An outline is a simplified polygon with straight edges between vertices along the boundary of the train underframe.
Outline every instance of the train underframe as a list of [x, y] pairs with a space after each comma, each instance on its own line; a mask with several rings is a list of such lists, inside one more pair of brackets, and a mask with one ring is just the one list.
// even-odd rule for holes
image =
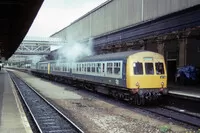
[[134, 89], [120, 88], [116, 88], [116, 86], [110, 86], [103, 84], [96, 83], [90, 82], [83, 80], [79, 80], [72, 78], [65, 77], [56, 75], [48, 74], [32, 71], [31, 73], [35, 75], [40, 77], [58, 82], [64, 83], [70, 85], [70, 86], [74, 86], [96, 92], [105, 94], [113, 97], [118, 100], [123, 100], [127, 101], [131, 104], [140, 105], [144, 105], [148, 103], [158, 103], [162, 97], [160, 96], [167, 94], [167, 89], [158, 89]]

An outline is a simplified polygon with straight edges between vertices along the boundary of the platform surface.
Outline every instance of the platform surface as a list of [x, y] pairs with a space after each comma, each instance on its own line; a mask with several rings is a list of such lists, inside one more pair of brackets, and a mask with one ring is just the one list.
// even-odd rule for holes
[[182, 86], [171, 84], [169, 85], [168, 86], [169, 90], [169, 94], [184, 96], [192, 98], [195, 98], [200, 99], [200, 87], [194, 86]]
[[32, 133], [32, 131], [29, 124], [23, 109], [19, 99], [17, 95], [16, 91], [11, 79], [10, 79], [9, 75], [6, 70], [2, 69], [0, 72], [0, 114], [0, 133]]

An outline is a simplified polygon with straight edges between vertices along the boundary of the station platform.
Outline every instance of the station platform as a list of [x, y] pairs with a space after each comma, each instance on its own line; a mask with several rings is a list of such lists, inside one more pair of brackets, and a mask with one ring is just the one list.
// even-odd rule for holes
[[169, 84], [168, 86], [169, 90], [169, 95], [172, 95], [184, 98], [196, 100], [200, 101], [200, 87], [194, 86], [181, 86], [173, 84]]
[[6, 70], [2, 69], [0, 72], [0, 121], [0, 133], [32, 133], [32, 131], [22, 106], [16, 92], [16, 90], [12, 81], [9, 76], [9, 75]]

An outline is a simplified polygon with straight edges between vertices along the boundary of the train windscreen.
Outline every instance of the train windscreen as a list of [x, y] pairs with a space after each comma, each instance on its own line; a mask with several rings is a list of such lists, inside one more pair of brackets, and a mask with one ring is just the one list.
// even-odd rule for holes
[[164, 70], [164, 66], [163, 63], [157, 62], [159, 63], [155, 63], [156, 69], [156, 73], [157, 75], [164, 74], [165, 74]]
[[142, 75], [143, 73], [143, 64], [140, 62], [136, 62], [138, 63], [133, 63], [133, 68], [135, 76], [136, 75]]
[[153, 63], [145, 63], [145, 70], [147, 75], [154, 75], [154, 70]]

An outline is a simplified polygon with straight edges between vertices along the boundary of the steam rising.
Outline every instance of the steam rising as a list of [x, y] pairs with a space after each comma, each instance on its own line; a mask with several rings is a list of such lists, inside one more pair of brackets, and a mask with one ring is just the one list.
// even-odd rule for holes
[[42, 59], [42, 56], [36, 55], [31, 55], [33, 56], [29, 57], [31, 59], [32, 63], [32, 64], [36, 64], [38, 62]]
[[74, 40], [68, 40], [68, 43], [62, 47], [62, 48], [58, 50], [59, 62], [62, 59], [64, 59], [69, 62], [75, 62], [79, 59], [83, 57], [88, 56], [93, 54], [92, 47], [92, 39], [90, 39], [88, 43], [81, 43], [77, 42]]
[[35, 69], [36, 67], [36, 63], [37, 63], [43, 59], [45, 57], [41, 55], [30, 55], [32, 56], [28, 58], [30, 59], [32, 64], [31, 63], [31, 68]]

